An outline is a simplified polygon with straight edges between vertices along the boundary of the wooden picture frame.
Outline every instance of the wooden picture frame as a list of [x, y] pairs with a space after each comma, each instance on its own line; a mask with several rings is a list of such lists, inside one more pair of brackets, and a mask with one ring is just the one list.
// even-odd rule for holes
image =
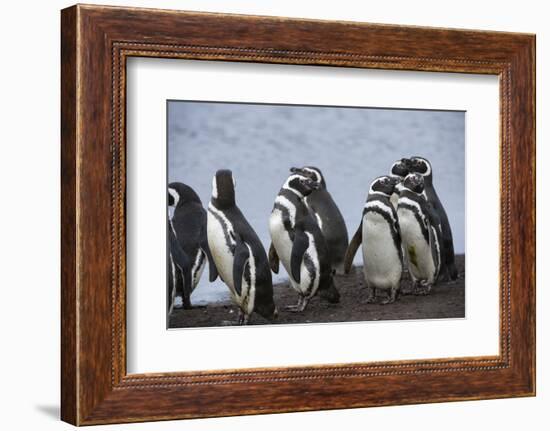
[[[78, 425], [298, 411], [527, 396], [535, 395], [535, 35], [233, 15], [79, 5], [63, 10], [61, 23], [62, 233], [61, 417], [65, 421]], [[126, 371], [125, 189], [125, 135], [126, 59], [132, 56], [310, 65], [326, 65], [359, 68], [492, 74], [500, 78], [500, 353], [496, 356], [256, 369], [128, 375]]]

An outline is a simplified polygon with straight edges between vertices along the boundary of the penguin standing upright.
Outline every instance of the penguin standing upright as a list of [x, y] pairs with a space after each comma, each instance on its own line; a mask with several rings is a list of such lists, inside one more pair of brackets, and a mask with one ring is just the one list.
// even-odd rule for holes
[[252, 313], [256, 312], [265, 318], [271, 320], [277, 316], [277, 310], [274, 303], [273, 294], [272, 278], [266, 253], [258, 236], [235, 203], [235, 184], [231, 170], [218, 170], [213, 179], [212, 196], [208, 209], [208, 221], [207, 225], [208, 239], [211, 255], [222, 281], [228, 286], [233, 300], [239, 308], [239, 324], [247, 324]]
[[[177, 182], [169, 183], [168, 192], [168, 204], [175, 209], [171, 220], [171, 227], [179, 245], [189, 261], [185, 269], [181, 268], [183, 272], [181, 279], [176, 279], [181, 285], [176, 284], [175, 293], [173, 304], [174, 308], [191, 308], [190, 296], [200, 280], [209, 252], [206, 229], [206, 213], [199, 197], [193, 189], [187, 185]], [[216, 268], [210, 268], [212, 273]]]
[[433, 185], [433, 173], [431, 164], [427, 159], [420, 157], [413, 157], [408, 160], [407, 165], [410, 172], [421, 174], [424, 178], [424, 195], [437, 214], [441, 223], [442, 242], [441, 246], [442, 250], [441, 275], [444, 280], [456, 280], [458, 277], [458, 272], [454, 261], [455, 259], [453, 239], [451, 228], [446, 212], [437, 194]]
[[328, 247], [332, 268], [339, 274], [343, 274], [345, 254], [348, 246], [348, 234], [344, 219], [338, 207], [327, 189], [326, 181], [320, 169], [315, 167], [308, 166], [301, 168], [291, 168], [291, 172], [308, 176], [317, 182], [319, 187], [311, 192], [305, 199], [306, 205], [314, 216], [325, 238]]
[[411, 173], [404, 180], [398, 203], [397, 214], [403, 247], [407, 256], [408, 267], [414, 286], [414, 294], [428, 294], [432, 286], [437, 280], [439, 274], [441, 262], [441, 246], [442, 236], [440, 228], [440, 221], [437, 213], [423, 195], [424, 189], [424, 178], [421, 174]]
[[303, 200], [314, 190], [318, 188], [318, 183], [306, 175], [293, 173], [288, 177], [276, 198], [269, 222], [270, 233], [272, 240], [270, 251], [270, 265], [274, 272], [278, 273], [280, 260], [289, 275], [291, 286], [299, 293], [298, 305], [289, 307], [289, 311], [303, 311], [312, 297], [319, 291], [321, 297], [332, 303], [339, 303], [340, 296], [334, 285], [332, 268], [328, 249], [325, 239], [319, 226]]
[[401, 242], [397, 214], [390, 200], [396, 186], [400, 183], [399, 179], [389, 176], [381, 176], [372, 182], [362, 216], [362, 220], [351, 242], [346, 254], [345, 265], [345, 272], [349, 273], [353, 260], [359, 245], [363, 243], [363, 269], [366, 285], [372, 290], [366, 302], [374, 302], [376, 295], [376, 289], [388, 290], [388, 298], [381, 303], [387, 304], [395, 301], [399, 292], [402, 270], [402, 264], [403, 260]]

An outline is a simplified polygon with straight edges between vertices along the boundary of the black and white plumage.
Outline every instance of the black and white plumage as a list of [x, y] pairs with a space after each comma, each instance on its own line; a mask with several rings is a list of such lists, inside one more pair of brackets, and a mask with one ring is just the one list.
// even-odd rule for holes
[[421, 174], [411, 173], [404, 180], [398, 203], [397, 213], [403, 247], [406, 253], [409, 272], [413, 281], [415, 294], [426, 294], [430, 292], [431, 288], [438, 278], [441, 262], [441, 248], [442, 236], [438, 214], [424, 196], [424, 178]]
[[271, 268], [278, 274], [280, 261], [289, 275], [290, 284], [299, 294], [298, 304], [288, 309], [295, 311], [303, 311], [312, 297], [318, 292], [322, 298], [332, 303], [339, 303], [340, 296], [334, 285], [333, 274], [328, 248], [325, 239], [317, 222], [306, 206], [304, 199], [314, 190], [318, 187], [317, 182], [305, 175], [293, 173], [288, 177], [276, 198], [269, 222], [270, 233], [272, 241], [269, 254]]
[[305, 199], [306, 205], [315, 218], [325, 238], [328, 247], [332, 268], [339, 274], [343, 274], [344, 270], [344, 261], [345, 255], [348, 245], [348, 234], [344, 219], [338, 207], [327, 189], [326, 181], [320, 169], [312, 166], [308, 166], [300, 168], [291, 168], [291, 172], [308, 176], [318, 183], [318, 188], [312, 191]]
[[397, 213], [390, 200], [395, 188], [401, 182], [397, 178], [389, 176], [382, 176], [374, 180], [370, 187], [368, 196], [363, 210], [361, 223], [350, 243], [345, 260], [345, 272], [349, 273], [353, 260], [358, 248], [362, 243], [363, 257], [363, 269], [366, 285], [372, 290], [367, 302], [373, 302], [376, 297], [376, 289], [388, 290], [388, 295], [383, 304], [391, 303], [395, 301], [399, 292], [402, 270], [402, 264], [403, 260], [400, 234]]
[[408, 169], [412, 173], [417, 173], [422, 175], [424, 179], [424, 195], [437, 214], [441, 223], [442, 241], [442, 259], [440, 275], [443, 280], [456, 280], [458, 276], [458, 272], [454, 261], [455, 259], [454, 246], [452, 232], [446, 212], [436, 192], [433, 182], [433, 173], [431, 163], [426, 159], [422, 157], [413, 157], [407, 160]]
[[400, 159], [393, 163], [392, 167], [390, 168], [390, 172], [389, 176], [397, 180], [398, 180], [398, 184], [395, 186], [394, 191], [391, 196], [390, 201], [396, 210], [399, 197], [399, 194], [402, 188], [402, 182], [409, 173], [408, 166], [408, 159]]
[[240, 309], [239, 324], [247, 324], [252, 313], [256, 312], [265, 318], [271, 320], [277, 316], [277, 310], [274, 303], [273, 296], [272, 276], [269, 266], [267, 255], [259, 238], [235, 203], [235, 183], [231, 170], [218, 170], [213, 179], [212, 196], [208, 209], [208, 221], [207, 225], [208, 241], [214, 263], [220, 277], [228, 287], [234, 302]]
[[174, 250], [177, 250], [175, 240], [181, 250], [180, 254], [186, 258], [188, 262], [181, 270], [181, 277], [176, 270], [172, 271], [173, 295], [173, 308], [191, 308], [190, 296], [200, 280], [209, 252], [206, 231], [206, 213], [199, 197], [190, 186], [178, 182], [169, 183], [168, 192], [168, 205], [174, 208], [173, 216], [169, 222], [169, 234], [171, 258], [174, 259]]

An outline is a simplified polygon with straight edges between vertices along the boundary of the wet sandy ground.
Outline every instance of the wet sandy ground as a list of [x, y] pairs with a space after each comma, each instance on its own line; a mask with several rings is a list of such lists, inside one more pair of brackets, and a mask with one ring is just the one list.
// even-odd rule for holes
[[[286, 306], [295, 304], [298, 299], [297, 293], [286, 283], [279, 284], [274, 287], [275, 302], [279, 310], [279, 317], [271, 323], [255, 313], [252, 315], [249, 324], [257, 325], [262, 324], [318, 323], [391, 320], [449, 318], [463, 318], [465, 314], [464, 255], [457, 255], [456, 261], [460, 277], [455, 281], [436, 284], [428, 296], [407, 295], [411, 290], [410, 280], [407, 275], [402, 281], [402, 294], [394, 304], [383, 305], [379, 303], [386, 293], [378, 291], [378, 303], [365, 303], [370, 291], [365, 286], [361, 267], [354, 267], [348, 276], [335, 276], [335, 283], [341, 295], [340, 304], [330, 304], [323, 301], [317, 296], [312, 299], [304, 312], [298, 313], [285, 311]], [[229, 302], [215, 304], [189, 310], [174, 310], [170, 317], [170, 328], [228, 326], [237, 324], [238, 308]]]

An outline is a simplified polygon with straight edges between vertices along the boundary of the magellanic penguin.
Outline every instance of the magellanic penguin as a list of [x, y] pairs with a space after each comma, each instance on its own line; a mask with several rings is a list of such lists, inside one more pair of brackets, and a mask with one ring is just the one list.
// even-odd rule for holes
[[437, 214], [441, 222], [442, 242], [442, 253], [441, 276], [444, 281], [451, 280], [456, 280], [458, 277], [458, 272], [455, 263], [455, 259], [453, 239], [451, 228], [446, 212], [437, 194], [433, 184], [433, 173], [431, 164], [427, 159], [420, 157], [413, 157], [408, 160], [408, 167], [409, 171], [421, 174], [424, 178], [424, 195]]
[[403, 247], [406, 253], [409, 271], [414, 285], [414, 294], [428, 294], [432, 286], [437, 280], [439, 274], [441, 261], [441, 242], [442, 238], [438, 214], [424, 196], [424, 177], [416, 173], [411, 173], [404, 180], [398, 203], [397, 213]]
[[348, 234], [344, 219], [338, 207], [327, 189], [326, 181], [320, 169], [315, 167], [308, 166], [301, 168], [291, 168], [291, 172], [309, 176], [318, 183], [319, 187], [311, 192], [305, 199], [305, 203], [314, 216], [325, 238], [328, 247], [332, 268], [339, 274], [343, 274], [344, 270], [344, 261], [345, 255], [348, 245]]
[[397, 206], [400, 192], [402, 188], [402, 182], [409, 173], [407, 165], [408, 163], [408, 159], [401, 159], [394, 162], [390, 170], [390, 177], [394, 178], [400, 181], [398, 183], [395, 187], [394, 191], [391, 196], [390, 200], [394, 208], [397, 210]]
[[351, 242], [346, 254], [345, 267], [345, 272], [349, 273], [354, 257], [359, 246], [362, 242], [363, 258], [363, 269], [366, 285], [372, 290], [366, 302], [373, 302], [376, 297], [376, 289], [381, 289], [388, 292], [387, 299], [381, 303], [387, 304], [395, 301], [399, 292], [402, 270], [402, 264], [403, 260], [401, 242], [397, 214], [390, 200], [396, 186], [400, 183], [399, 179], [389, 176], [382, 176], [374, 180], [370, 187], [368, 196], [363, 211], [362, 220]]
[[332, 303], [339, 303], [340, 296], [334, 285], [332, 268], [328, 249], [325, 239], [319, 226], [303, 200], [314, 190], [318, 187], [318, 183], [308, 176], [293, 173], [288, 177], [276, 198], [269, 222], [270, 233], [272, 241], [269, 255], [271, 268], [277, 274], [279, 269], [279, 261], [281, 261], [289, 276], [291, 286], [299, 293], [298, 305], [287, 308], [291, 311], [303, 311], [312, 297], [318, 292], [322, 298]]
[[[172, 229], [179, 245], [189, 261], [186, 269], [182, 268], [183, 272], [182, 280], [177, 279], [181, 284], [175, 284], [175, 295], [173, 303], [174, 308], [191, 308], [190, 296], [200, 280], [209, 253], [206, 228], [207, 216], [199, 197], [193, 189], [187, 185], [177, 182], [173, 182], [168, 185], [168, 205], [174, 208], [172, 219], [170, 220]], [[215, 268], [210, 267], [210, 271], [215, 273]]]
[[265, 318], [271, 320], [277, 317], [277, 310], [273, 298], [272, 277], [266, 253], [259, 238], [237, 206], [235, 200], [235, 184], [231, 170], [218, 170], [213, 179], [212, 190], [212, 196], [208, 209], [208, 241], [217, 270], [223, 282], [228, 286], [233, 300], [239, 308], [239, 324], [247, 324], [252, 313], [256, 312]]

